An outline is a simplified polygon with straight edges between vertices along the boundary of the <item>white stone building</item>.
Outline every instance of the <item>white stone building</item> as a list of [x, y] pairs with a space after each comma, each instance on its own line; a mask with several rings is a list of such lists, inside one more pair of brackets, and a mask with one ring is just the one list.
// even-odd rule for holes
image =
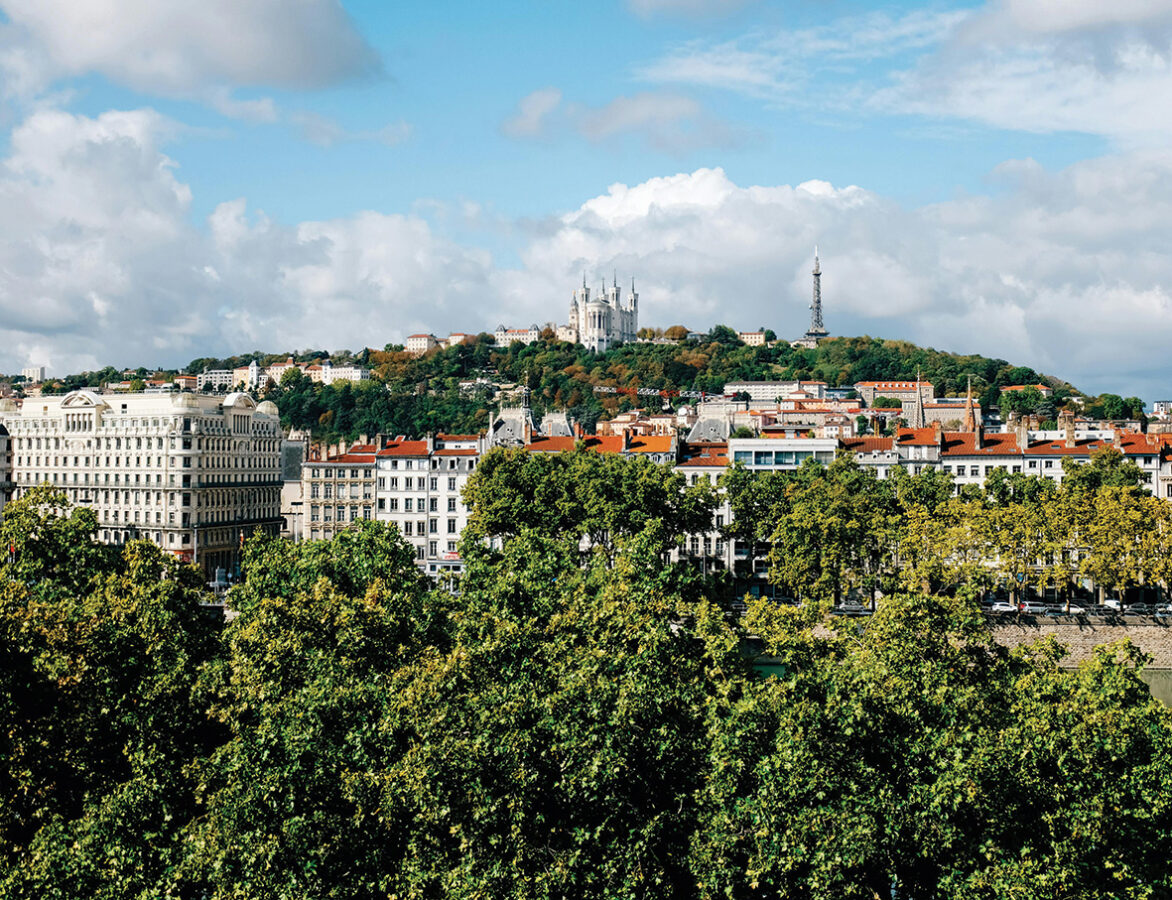
[[329, 539], [359, 520], [374, 520], [375, 498], [375, 445], [358, 445], [351, 446], [347, 452], [324, 458], [309, 458], [302, 466], [302, 499], [308, 520], [303, 525], [302, 535], [310, 540]]
[[431, 334], [420, 333], [408, 336], [405, 343], [405, 351], [410, 354], [415, 355], [421, 355], [432, 349], [438, 347], [439, 343], [435, 336]]
[[638, 295], [634, 289], [634, 281], [625, 300], [621, 297], [621, 292], [616, 279], [610, 288], [603, 286], [597, 295], [592, 298], [584, 277], [582, 287], [573, 292], [569, 310], [569, 320], [567, 326], [558, 329], [558, 339], [580, 343], [593, 352], [602, 352], [619, 343], [635, 342], [638, 330]]
[[18, 410], [10, 401], [0, 408], [0, 423], [9, 433], [13, 499], [42, 483], [64, 491], [70, 502], [94, 509], [99, 521], [98, 539], [116, 545], [137, 538], [149, 540], [181, 558], [199, 564], [210, 574], [221, 567], [231, 573], [238, 566], [240, 543], [257, 529], [274, 535], [280, 532], [281, 451], [282, 439], [277, 408], [238, 392], [225, 397], [185, 393], [104, 395], [84, 390], [26, 401]]
[[229, 390], [233, 385], [233, 369], [206, 369], [196, 376], [196, 389], [201, 392], [221, 390]]
[[423, 440], [387, 440], [377, 454], [376, 520], [396, 524], [401, 533], [415, 548], [417, 565], [430, 575], [462, 571], [458, 542], [469, 515], [460, 493], [475, 468], [484, 449], [484, 439], [478, 435], [454, 435], [440, 434]]

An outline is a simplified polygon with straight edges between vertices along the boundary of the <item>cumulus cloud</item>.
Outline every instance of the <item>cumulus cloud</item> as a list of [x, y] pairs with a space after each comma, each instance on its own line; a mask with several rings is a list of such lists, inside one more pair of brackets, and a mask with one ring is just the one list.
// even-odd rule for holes
[[105, 113], [95, 119], [46, 109], [33, 114], [12, 132], [11, 153], [0, 162], [0, 370], [13, 371], [53, 349], [51, 362], [58, 372], [111, 364], [179, 364], [194, 356], [261, 346], [348, 345], [369, 339], [371, 321], [392, 323], [387, 340], [425, 325], [422, 313], [462, 319], [462, 308], [483, 301], [491, 262], [486, 252], [462, 248], [434, 234], [423, 218], [366, 213], [347, 219], [286, 226], [248, 212], [243, 199], [221, 203], [203, 229], [189, 225], [191, 193], [162, 149], [175, 126], [151, 110]]
[[381, 65], [377, 53], [364, 41], [339, 3], [334, 0], [300, 0], [294, 4], [276, 0], [205, 0], [196, 4], [183, 0], [0, 0], [0, 9], [9, 20], [0, 39], [0, 71], [18, 80], [22, 91], [35, 92], [59, 77], [97, 72], [118, 83], [148, 94], [201, 99], [222, 109], [254, 118], [266, 112], [253, 101], [235, 101], [234, 107], [225, 92], [238, 87], [318, 88], [379, 72]]
[[0, 372], [47, 361], [59, 372], [114, 364], [177, 365], [196, 357], [264, 348], [377, 346], [415, 331], [476, 330], [563, 318], [570, 292], [585, 269], [591, 281], [613, 270], [638, 279], [644, 325], [770, 327], [783, 336], [798, 336], [807, 324], [812, 248], [822, 245], [827, 325], [836, 334], [870, 333], [1010, 358], [1069, 378], [1086, 388], [1152, 396], [1169, 375], [1165, 349], [1172, 337], [1172, 258], [1172, 153], [1153, 152], [1108, 156], [1052, 172], [1029, 160], [1007, 162], [991, 174], [997, 192], [910, 209], [863, 187], [813, 181], [792, 185], [738, 185], [721, 169], [703, 169], [610, 188], [558, 217], [517, 230], [519, 266], [502, 267], [484, 250], [451, 241], [420, 212], [407, 215], [368, 212], [326, 221], [280, 224], [236, 199], [223, 201], [205, 223], [189, 224], [192, 194], [163, 150], [174, 125], [147, 109], [87, 117], [40, 110], [13, 131], [10, 153], [0, 161]]

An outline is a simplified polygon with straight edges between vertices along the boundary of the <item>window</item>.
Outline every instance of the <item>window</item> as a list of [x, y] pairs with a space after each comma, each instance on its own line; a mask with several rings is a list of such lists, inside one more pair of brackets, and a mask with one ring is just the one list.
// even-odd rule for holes
[[447, 534], [453, 534], [457, 533], [457, 520], [450, 518], [447, 521]]
[[457, 542], [450, 539], [447, 543], [447, 552], [451, 553], [456, 552], [457, 548]]
[[438, 551], [438, 543], [435, 541], [430, 541], [428, 545], [428, 551], [429, 555], [433, 557], [437, 555]]
[[404, 498], [404, 512], [413, 512], [413, 498], [409, 497]]
[[1053, 460], [1045, 460], [1044, 465], [1045, 468], [1052, 468], [1053, 466]]
[[421, 560], [425, 558], [425, 552], [423, 546], [418, 546], [416, 549], [416, 559]]
[[451, 491], [457, 490], [456, 489], [457, 478], [453, 476], [448, 478], [448, 490]]
[[413, 533], [413, 524], [411, 521], [407, 521], [404, 523], [404, 527], [403, 531], [406, 536], [411, 536]]
[[429, 520], [428, 527], [428, 532], [433, 534], [438, 532], [438, 519], [433, 518]]
[[430, 480], [430, 490], [434, 491], [438, 490], [438, 478], [432, 477]]
[[449, 497], [447, 500], [447, 512], [456, 512], [456, 497]]
[[428, 506], [429, 512], [434, 512], [438, 511], [438, 498], [434, 497], [430, 498]]

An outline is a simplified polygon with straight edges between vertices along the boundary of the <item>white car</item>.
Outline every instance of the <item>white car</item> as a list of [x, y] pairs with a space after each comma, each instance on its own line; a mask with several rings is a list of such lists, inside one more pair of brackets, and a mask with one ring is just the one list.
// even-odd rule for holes
[[1029, 614], [1046, 614], [1050, 611], [1050, 607], [1043, 603], [1032, 601], [1027, 601], [1021, 605], [1021, 612]]
[[1070, 604], [1069, 609], [1064, 605], [1059, 604], [1048, 607], [1048, 612], [1053, 615], [1084, 615], [1086, 612], [1084, 608], [1074, 604]]
[[1016, 607], [1011, 603], [1004, 601], [996, 601], [990, 608], [990, 613], [1010, 613], [1017, 612]]

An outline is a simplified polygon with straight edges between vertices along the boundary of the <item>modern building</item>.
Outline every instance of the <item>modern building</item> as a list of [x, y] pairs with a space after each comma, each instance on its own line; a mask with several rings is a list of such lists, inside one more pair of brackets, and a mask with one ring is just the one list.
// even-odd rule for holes
[[183, 559], [200, 565], [211, 575], [219, 567], [230, 573], [239, 565], [241, 543], [257, 529], [274, 536], [280, 532], [281, 438], [278, 411], [272, 403], [257, 404], [250, 396], [239, 392], [224, 397], [184, 393], [104, 395], [83, 390], [25, 401], [18, 410], [9, 400], [0, 410], [0, 423], [9, 433], [13, 498], [43, 483], [64, 491], [70, 502], [92, 508], [97, 515], [100, 541], [117, 545], [136, 538], [148, 540]]
[[638, 295], [635, 291], [633, 279], [630, 291], [625, 300], [621, 296], [616, 277], [611, 287], [602, 286], [598, 294], [592, 297], [584, 276], [582, 287], [573, 292], [570, 304], [568, 325], [558, 328], [558, 339], [575, 343], [579, 343], [594, 352], [603, 352], [620, 343], [632, 342], [636, 340], [638, 328]]
[[46, 377], [46, 366], [34, 366], [21, 368], [21, 374], [26, 383], [40, 383], [44, 381]]

